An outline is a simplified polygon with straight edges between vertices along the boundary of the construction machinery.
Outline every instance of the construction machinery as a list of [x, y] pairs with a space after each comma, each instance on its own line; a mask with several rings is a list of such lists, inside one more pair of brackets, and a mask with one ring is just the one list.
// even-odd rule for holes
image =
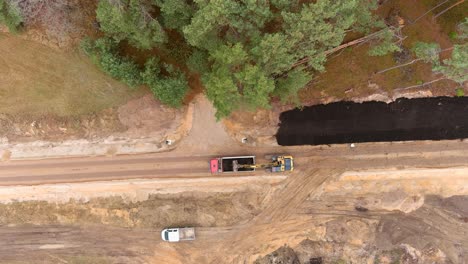
[[255, 156], [245, 156], [225, 157], [215, 158], [210, 161], [210, 171], [214, 174], [218, 173], [233, 172], [251, 172], [257, 169], [267, 169], [272, 172], [284, 172], [293, 171], [294, 167], [293, 157], [290, 155], [269, 155], [265, 158], [271, 159], [271, 162], [260, 164], [256, 164], [256, 160]]
[[254, 169], [263, 169], [261, 168], [267, 169], [272, 172], [283, 172], [292, 171], [294, 170], [294, 166], [293, 157], [289, 155], [285, 155], [281, 156], [274, 155], [272, 156], [271, 157], [271, 162], [267, 163], [259, 164], [234, 164], [234, 167], [237, 167], [237, 169], [249, 168]]

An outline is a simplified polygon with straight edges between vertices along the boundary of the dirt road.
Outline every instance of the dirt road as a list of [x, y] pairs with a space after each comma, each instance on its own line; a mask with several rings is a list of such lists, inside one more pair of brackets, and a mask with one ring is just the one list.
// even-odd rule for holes
[[[27, 160], [0, 162], [0, 185], [27, 185], [49, 183], [77, 182], [141, 178], [179, 178], [214, 177], [208, 173], [208, 162], [210, 158], [222, 155], [218, 153], [200, 153], [200, 156], [193, 155], [188, 157], [186, 153], [177, 151], [172, 152], [129, 156], [95, 157], [60, 159], [36, 160]], [[256, 154], [259, 162], [266, 162], [262, 158], [265, 154], [280, 153], [289, 153], [295, 156], [295, 162], [297, 170], [302, 171], [312, 168], [321, 168], [325, 169], [338, 168], [349, 170], [384, 168], [406, 168], [410, 167], [425, 168], [436, 168], [468, 165], [468, 153], [463, 150], [468, 149], [468, 141], [451, 141], [432, 142], [428, 141], [400, 143], [358, 144], [355, 148], [342, 145], [311, 147], [245, 148], [241, 150], [231, 150], [227, 149], [223, 155], [237, 155]], [[233, 174], [225, 174], [221, 177], [234, 176]], [[254, 174], [242, 174], [248, 176]]]
[[[126, 229], [94, 227], [93, 226], [81, 227], [47, 226], [24, 226], [20, 227], [0, 227], [0, 234], [3, 238], [0, 242], [0, 263], [11, 263], [17, 260], [22, 260], [23, 263], [37, 263], [38, 258], [43, 263], [103, 263], [97, 261], [102, 254], [112, 255], [121, 263], [144, 263], [143, 258], [152, 255], [152, 251], [146, 245], [153, 244], [158, 240], [159, 234], [153, 230], [134, 230], [128, 233]], [[80, 256], [88, 256], [82, 262], [78, 262]], [[133, 258], [131, 261], [127, 261], [129, 256]]]
[[[49, 256], [50, 263], [65, 262], [52, 259], [84, 254], [114, 256], [122, 263], [250, 263], [258, 257], [266, 254], [285, 244], [296, 245], [305, 239], [323, 239], [326, 221], [340, 217], [348, 217], [373, 221], [386, 215], [391, 211], [377, 210], [364, 214], [354, 210], [353, 198], [360, 197], [360, 188], [373, 189], [367, 182], [406, 181], [415, 182], [411, 173], [407, 175], [386, 177], [383, 173], [389, 171], [428, 170], [468, 166], [467, 141], [449, 141], [433, 142], [422, 142], [358, 144], [353, 149], [346, 145], [310, 147], [252, 148], [226, 150], [225, 155], [255, 154], [263, 162], [262, 155], [274, 153], [289, 153], [295, 156], [296, 169], [265, 202], [262, 210], [248, 222], [227, 227], [205, 228], [198, 229], [196, 243], [184, 243], [170, 244], [160, 241], [157, 232], [135, 229], [129, 230], [106, 228], [97, 231], [91, 227], [72, 228], [66, 227], [50, 230], [56, 227], [0, 227], [0, 235], [10, 241], [16, 236], [16, 242], [0, 245], [2, 259], [24, 259], [21, 254], [28, 251], [28, 257]], [[182, 151], [175, 150], [171, 152], [130, 156], [96, 157], [66, 159], [9, 161], [0, 163], [0, 185], [24, 185], [61, 182], [73, 182], [141, 178], [217, 178], [230, 177], [231, 174], [215, 176], [208, 173], [208, 160], [221, 153], [203, 153], [199, 156], [190, 156]], [[320, 191], [334, 199], [319, 201], [309, 200]], [[461, 175], [443, 174], [449, 177], [456, 176], [465, 184], [467, 177], [465, 172]], [[454, 231], [458, 226], [453, 224], [446, 228]], [[264, 172], [243, 175], [247, 178]], [[123, 245], [132, 245], [126, 249], [118, 250]], [[359, 188], [346, 188], [356, 183]], [[366, 171], [382, 171], [367, 175]], [[433, 222], [430, 226], [437, 226], [440, 222]], [[133, 259], [119, 260], [120, 257]], [[339, 198], [335, 193], [343, 194]]]

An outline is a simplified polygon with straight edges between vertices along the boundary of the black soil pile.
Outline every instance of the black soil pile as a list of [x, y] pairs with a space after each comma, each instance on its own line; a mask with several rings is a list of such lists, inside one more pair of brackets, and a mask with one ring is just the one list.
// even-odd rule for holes
[[347, 102], [341, 102], [312, 106], [301, 109], [296, 109], [281, 113], [280, 126], [276, 136], [279, 145], [315, 145], [341, 143], [396, 141], [457, 139], [468, 138], [468, 97], [435, 97], [437, 98], [399, 99], [389, 104], [374, 101], [361, 103]]

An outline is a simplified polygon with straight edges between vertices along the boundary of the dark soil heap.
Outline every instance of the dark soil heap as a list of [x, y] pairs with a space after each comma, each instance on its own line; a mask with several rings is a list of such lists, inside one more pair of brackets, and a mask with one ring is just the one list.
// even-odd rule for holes
[[323, 105], [319, 105], [283, 112], [280, 117], [281, 124], [276, 136], [279, 145], [312, 145], [361, 142], [401, 141], [416, 140], [430, 140], [459, 139], [468, 137], [468, 97], [453, 98], [449, 97], [435, 97], [437, 98], [400, 99], [388, 104], [381, 102], [366, 102], [362, 103], [346, 102], [340, 102]]

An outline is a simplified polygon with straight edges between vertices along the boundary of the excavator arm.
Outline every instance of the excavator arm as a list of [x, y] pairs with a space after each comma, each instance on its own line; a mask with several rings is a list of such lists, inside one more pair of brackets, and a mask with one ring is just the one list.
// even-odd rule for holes
[[273, 161], [269, 163], [257, 164], [239, 164], [237, 160], [233, 161], [233, 165], [234, 171], [238, 171], [238, 169], [250, 169], [269, 168], [274, 172], [292, 171], [293, 169], [293, 160], [292, 156], [274, 156], [274, 160]]
[[279, 162], [275, 162], [262, 164], [237, 164], [237, 161], [234, 166], [237, 168], [248, 168], [255, 169], [264, 168], [268, 168], [278, 166], [280, 165]]
[[234, 164], [233, 164], [236, 169], [259, 169], [275, 167], [280, 165], [280, 162], [276, 161], [268, 163], [258, 164], [240, 164], [236, 162], [238, 161], [234, 161]]

